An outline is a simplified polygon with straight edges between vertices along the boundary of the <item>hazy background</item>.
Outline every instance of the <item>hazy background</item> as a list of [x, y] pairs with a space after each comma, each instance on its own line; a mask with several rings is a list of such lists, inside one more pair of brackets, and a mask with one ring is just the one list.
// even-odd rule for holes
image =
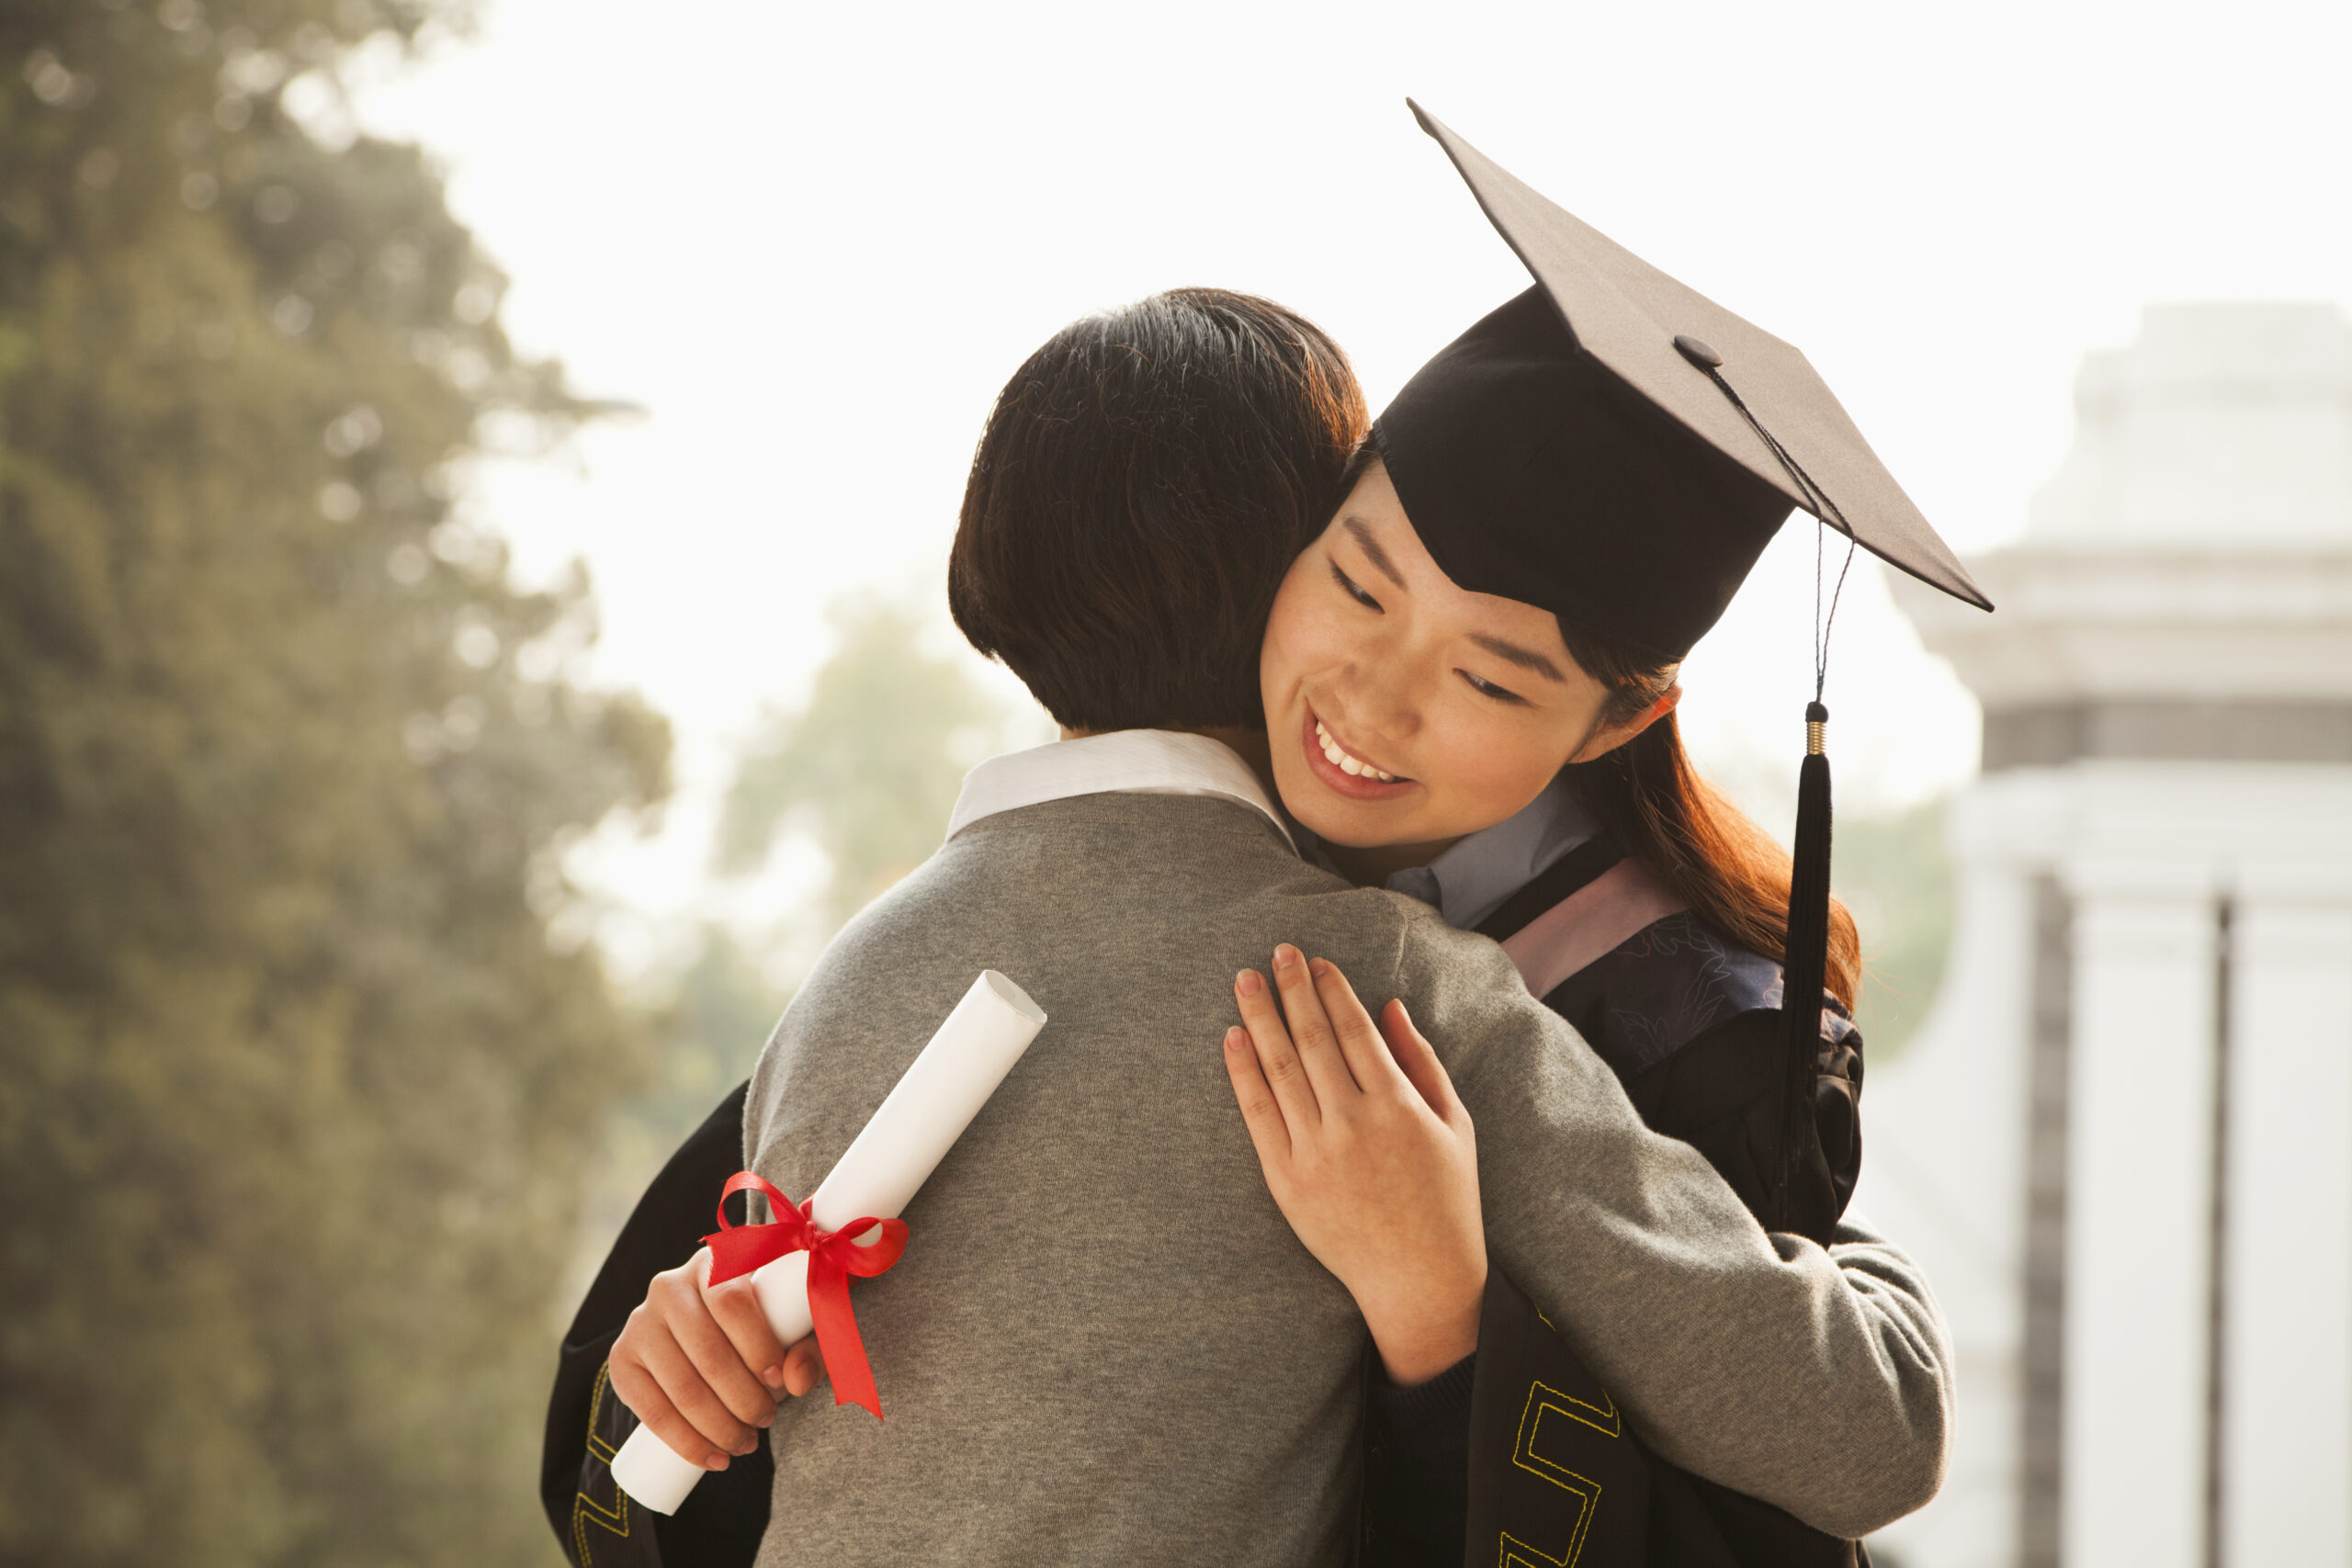
[[[2346, 11], [2336, 6], [1983, 6], [874, 7], [570, 0], [22, 0], [0, 11], [0, 1152], [13, 1216], [0, 1375], [0, 1563], [469, 1563], [554, 1559], [527, 1485], [555, 1335], [591, 1259], [659, 1158], [744, 1070], [798, 973], [836, 923], [932, 848], [964, 766], [1046, 733], [1040, 714], [945, 628], [939, 583], [967, 458], [994, 391], [1026, 353], [1072, 314], [1182, 283], [1250, 288], [1311, 313], [1351, 348], [1376, 408], [1431, 351], [1527, 280], [1401, 102], [1408, 92], [1501, 163], [1634, 250], [1804, 348], [1923, 508], [1963, 553], [2008, 539], [2069, 436], [2068, 382], [2083, 350], [2125, 338], [2143, 302], [2186, 298], [2352, 298]], [[1842, 809], [1838, 878], [1865, 925], [1873, 1058], [1897, 1052], [1939, 973], [1948, 914], [1935, 802], [1975, 767], [1973, 704], [1918, 645], [1865, 561], [1848, 588], [1830, 668]], [[1781, 829], [1807, 678], [1814, 537], [1792, 525], [1686, 671], [1685, 724], [1702, 761]]]
[[[730, 746], [763, 703], [792, 702], [828, 645], [823, 605], [851, 583], [912, 589], [933, 604], [969, 448], [992, 394], [1025, 353], [1072, 314], [1185, 282], [1261, 291], [1314, 315], [1352, 352], [1375, 409], [1433, 349], [1528, 280], [1402, 104], [1408, 94], [1589, 222], [1806, 350], [1927, 513], [1963, 552], [2007, 539], [2068, 436], [2068, 380], [2085, 348], [2121, 340], [2148, 299], [2352, 295], [2352, 222], [2340, 195], [2352, 14], [2337, 6], [1666, 5], [826, 6], [695, 2], [662, 12], [573, 0], [498, 0], [469, 43], [427, 49], [422, 69], [371, 54], [356, 96], [360, 123], [428, 145], [449, 170], [450, 202], [515, 279], [502, 319], [522, 345], [561, 355], [579, 386], [644, 405], [644, 420], [583, 434], [574, 465], [482, 473], [470, 491], [535, 574], [585, 556], [605, 613], [597, 671], [644, 691], [678, 728], [680, 791], [659, 839], [597, 857], [593, 879], [631, 909], [664, 919], [704, 897], [699, 849]], [[1859, 570], [1839, 621], [1830, 686], [1845, 801], [1893, 808], [1935, 795], [1973, 766], [1973, 706]], [[1691, 661], [1685, 721], [1702, 755], [1736, 778], [1788, 766], [1804, 694], [1813, 540], [1792, 525], [1748, 592]], [[664, 944], [660, 924], [609, 932], [628, 956]]]

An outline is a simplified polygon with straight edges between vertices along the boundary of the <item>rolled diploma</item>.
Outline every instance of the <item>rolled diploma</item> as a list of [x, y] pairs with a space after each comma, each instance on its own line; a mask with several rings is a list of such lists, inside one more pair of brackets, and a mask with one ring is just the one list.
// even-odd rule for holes
[[[1046, 1021], [1046, 1015], [1014, 982], [995, 970], [983, 971], [813, 1194], [809, 1214], [818, 1225], [831, 1231], [860, 1216], [896, 1218], [1020, 1058]], [[616, 1483], [644, 1507], [673, 1515], [706, 1472], [699, 1464], [677, 1455], [642, 1425], [617, 1450], [610, 1466]], [[777, 1258], [752, 1275], [755, 1296], [780, 1344], [788, 1347], [812, 1332], [806, 1286], [808, 1256], [804, 1250]]]

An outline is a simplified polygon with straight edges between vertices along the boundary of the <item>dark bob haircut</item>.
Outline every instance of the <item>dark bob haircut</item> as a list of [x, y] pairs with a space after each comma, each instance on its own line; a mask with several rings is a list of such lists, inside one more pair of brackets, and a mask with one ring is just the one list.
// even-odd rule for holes
[[956, 623], [976, 649], [1010, 666], [1058, 723], [1071, 728], [1263, 727], [1256, 668], [1266, 619], [1285, 570], [1344, 499], [1343, 478], [1370, 420], [1343, 352], [1314, 324], [1269, 300], [1212, 288], [1171, 290], [1070, 324], [1033, 355], [1001, 392], [974, 457], [949, 565], [949, 603]]

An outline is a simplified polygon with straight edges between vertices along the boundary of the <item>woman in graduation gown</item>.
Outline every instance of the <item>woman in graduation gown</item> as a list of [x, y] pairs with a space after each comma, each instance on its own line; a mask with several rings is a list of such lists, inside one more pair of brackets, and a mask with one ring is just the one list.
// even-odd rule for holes
[[[1566, 1018], [1615, 1072], [1648, 1126], [1703, 1154], [1769, 1232], [1826, 1248], [1864, 1238], [1840, 1224], [1859, 1172], [1861, 1041], [1851, 1021], [1860, 950], [1852, 920], [1829, 898], [1825, 607], [1815, 606], [1816, 661], [1793, 859], [1703, 784], [1684, 757], [1673, 716], [1681, 658], [1713, 624], [1792, 506], [1956, 598], [1991, 608], [1797, 352], [1633, 256], [1511, 176], [1415, 107], [1537, 285], [1476, 324], [1419, 371], [1379, 418], [1348, 503], [1295, 566], [1272, 613], [1261, 669], [1276, 783], [1285, 806], [1351, 879], [1412, 894], [1506, 946], [1531, 991]], [[1363, 1551], [1367, 1562], [1849, 1564], [1867, 1553], [1765, 1504], [1679, 1470], [1645, 1448], [1566, 1342], [1498, 1269], [1489, 1273], [1475, 1357], [1427, 1385], [1370, 1390]]]
[[[1363, 475], [1408, 530], [1370, 562], [1344, 512], [1325, 541], [1354, 546], [1360, 581], [1309, 550], [1293, 581], [1362, 595], [1357, 608], [1394, 618], [1397, 557], [1419, 550], [1452, 589], [1532, 606], [1555, 619], [1571, 661], [1607, 690], [1599, 724], [1619, 744], [1566, 748], [1526, 797], [1434, 833], [1428, 816], [1382, 821], [1384, 803], [1435, 792], [1375, 750], [1379, 728], [1332, 730], [1296, 699], [1315, 689], [1313, 653], [1286, 652], [1281, 604], [1265, 657], [1270, 729], [1282, 798], [1340, 871], [1436, 903], [1450, 920], [1503, 942], [1532, 990], [1570, 1021], [1616, 1072], [1648, 1124], [1702, 1153], [1769, 1230], [1831, 1246], [1860, 1166], [1860, 1042], [1848, 1016], [1858, 970], [1855, 931], [1826, 893], [1826, 777], [1811, 757], [1793, 893], [1789, 859], [1690, 773], [1671, 719], [1679, 658], [1713, 622], [1794, 502], [1900, 566], [1982, 602], [1798, 355], [1584, 228], [1423, 117], [1539, 281], [1424, 367], [1380, 419]], [[1488, 1277], [1476, 1356], [1427, 1385], [1392, 1390], [1369, 1363], [1363, 1561], [1578, 1563], [1849, 1563], [1861, 1551], [1761, 1503], [1679, 1471], [1645, 1449], [1570, 1348], [1498, 1270]], [[766, 1515], [763, 1449], [706, 1483], [673, 1519], [650, 1517], [614, 1493], [603, 1462], [631, 1423], [602, 1382], [603, 1358], [647, 1279], [691, 1253], [712, 1192], [737, 1164], [740, 1106], [720, 1108], [648, 1193], [570, 1333], [549, 1423], [543, 1490], [551, 1519], [578, 1563], [748, 1562]], [[1784, 1007], [1783, 956], [1805, 997], [1813, 1006]]]

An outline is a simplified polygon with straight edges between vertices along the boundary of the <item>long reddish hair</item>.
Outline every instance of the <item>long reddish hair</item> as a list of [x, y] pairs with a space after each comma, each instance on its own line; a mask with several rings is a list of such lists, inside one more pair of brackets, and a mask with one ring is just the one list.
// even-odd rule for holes
[[[1566, 770], [1581, 802], [1632, 855], [1707, 921], [1737, 942], [1777, 960], [1784, 959], [1792, 862], [1790, 854], [1695, 771], [1682, 745], [1675, 715], [1669, 711], [1631, 740], [1594, 761]], [[1600, 718], [1603, 725], [1630, 722], [1672, 686], [1679, 664], [1658, 665], [1614, 640], [1560, 623], [1571, 657], [1610, 693]], [[1834, 897], [1830, 903], [1826, 988], [1849, 1010], [1854, 1006], [1860, 973], [1859, 932], [1849, 910]]]

